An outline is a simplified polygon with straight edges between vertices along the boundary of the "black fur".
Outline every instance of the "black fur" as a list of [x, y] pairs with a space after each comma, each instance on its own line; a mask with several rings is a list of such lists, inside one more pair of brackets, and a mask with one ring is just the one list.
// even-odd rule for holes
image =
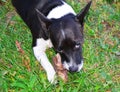
[[12, 0], [12, 3], [15, 8], [16, 8], [17, 12], [21, 17], [30, 29], [33, 37], [33, 42], [32, 46], [35, 46], [36, 44], [36, 40], [37, 38], [41, 38], [41, 37], [45, 39], [45, 40], [48, 39], [48, 32], [47, 34], [46, 30], [42, 29], [41, 23], [40, 22], [37, 16], [37, 13], [35, 9], [37, 9], [46, 16], [47, 16], [47, 15], [50, 11], [51, 10], [56, 7], [63, 4], [62, 3], [60, 0]]

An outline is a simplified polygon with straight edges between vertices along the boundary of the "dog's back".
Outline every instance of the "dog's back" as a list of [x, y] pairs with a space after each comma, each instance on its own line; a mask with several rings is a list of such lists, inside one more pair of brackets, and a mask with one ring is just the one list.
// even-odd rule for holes
[[35, 44], [34, 44], [36, 40], [36, 38], [40, 38], [41, 37], [45, 39], [48, 39], [48, 36], [45, 30], [42, 29], [41, 24], [37, 16], [36, 10], [34, 9], [37, 9], [46, 16], [47, 16], [50, 11], [51, 10], [55, 7], [62, 4], [61, 0], [12, 0], [12, 3], [14, 7], [15, 7], [17, 12], [21, 17], [30, 29], [32, 33], [33, 39], [33, 46], [35, 46]]
[[[44, 7], [45, 6], [47, 5], [48, 6], [47, 4], [53, 0], [12, 0], [12, 3], [13, 5], [16, 9], [18, 13], [23, 19], [24, 21], [28, 21], [27, 20], [26, 18], [31, 16], [32, 15], [36, 14], [35, 13], [35, 8], [39, 9], [42, 13], [44, 12], [42, 11], [46, 8]], [[43, 8], [43, 6], [44, 8], [43, 10]]]

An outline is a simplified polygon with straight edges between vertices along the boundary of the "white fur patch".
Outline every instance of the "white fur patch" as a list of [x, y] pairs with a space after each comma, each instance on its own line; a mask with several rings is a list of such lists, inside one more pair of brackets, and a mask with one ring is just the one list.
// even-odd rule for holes
[[63, 29], [61, 30], [63, 38], [65, 39], [65, 33]]
[[36, 43], [36, 47], [39, 47], [39, 51], [42, 52], [46, 52], [44, 51], [48, 48], [51, 48], [53, 46], [50, 39], [46, 40], [45, 40], [42, 38], [38, 39], [37, 39]]
[[50, 47], [52, 47], [51, 41], [49, 40], [45, 40], [41, 38], [42, 39], [37, 39], [37, 41], [35, 42], [37, 42], [35, 47], [33, 47], [34, 54], [37, 59], [45, 70], [47, 74], [47, 79], [48, 77], [49, 82], [54, 83], [55, 77], [56, 72], [55, 71], [53, 67], [49, 61], [46, 55], [45, 50]]
[[83, 61], [80, 62], [82, 63], [78, 65], [78, 73], [83, 67]]
[[65, 60], [63, 64], [63, 65], [65, 69], [69, 70], [69, 66], [67, 62]]
[[75, 15], [76, 15], [76, 14], [72, 8], [71, 6], [64, 2], [63, 1], [63, 5], [53, 8], [50, 12], [47, 17], [49, 19], [53, 18], [57, 19], [62, 17], [70, 13], [71, 13]]

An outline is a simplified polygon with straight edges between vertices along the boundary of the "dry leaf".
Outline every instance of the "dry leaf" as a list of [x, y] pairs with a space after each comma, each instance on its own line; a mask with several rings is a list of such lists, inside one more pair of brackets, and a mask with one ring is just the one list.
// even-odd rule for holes
[[30, 61], [29, 57], [25, 55], [23, 58], [23, 60], [22, 60], [24, 65], [27, 69], [29, 72], [31, 70], [30, 65]]
[[15, 17], [15, 12], [13, 10], [12, 12], [8, 12], [6, 15], [6, 21], [7, 25], [11, 24], [9, 25], [14, 25], [15, 23], [15, 21], [11, 20], [14, 15]]
[[16, 46], [18, 50], [22, 56], [23, 65], [27, 68], [28, 71], [32, 70], [30, 68], [30, 60], [28, 56], [26, 55], [24, 51], [21, 47], [21, 46], [20, 42], [16, 41]]
[[18, 50], [21, 54], [24, 54], [24, 51], [21, 47], [21, 46], [20, 42], [16, 41], [16, 46]]

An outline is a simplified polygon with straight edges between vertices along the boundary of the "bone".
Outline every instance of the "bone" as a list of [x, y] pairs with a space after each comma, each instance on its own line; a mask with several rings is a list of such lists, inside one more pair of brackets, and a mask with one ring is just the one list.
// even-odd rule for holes
[[65, 82], [69, 81], [68, 80], [67, 70], [65, 69], [64, 68], [62, 63], [61, 62], [61, 57], [58, 53], [54, 58], [53, 56], [53, 65], [58, 76]]

